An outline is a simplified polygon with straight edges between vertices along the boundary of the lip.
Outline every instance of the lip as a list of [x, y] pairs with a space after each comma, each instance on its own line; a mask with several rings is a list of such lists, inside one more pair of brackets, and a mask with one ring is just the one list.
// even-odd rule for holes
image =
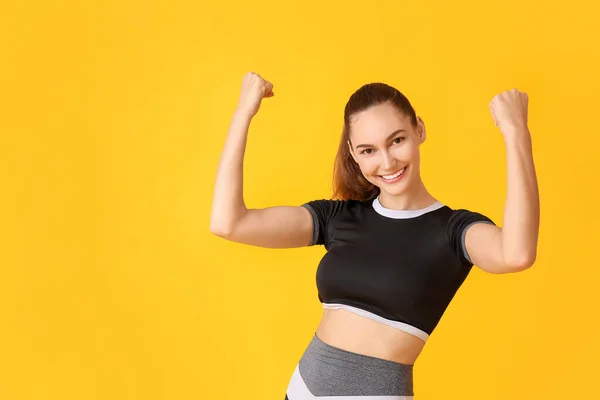
[[[408, 164], [405, 168], [404, 172], [399, 176], [395, 178], [392, 180], [388, 180], [384, 179], [381, 175], [378, 175], [378, 178], [382, 180], [384, 182], [388, 184], [396, 183], [397, 182], [401, 180], [405, 175], [408, 168]], [[388, 175], [392, 175], [403, 169], [401, 169], [391, 174], [385, 174]]]

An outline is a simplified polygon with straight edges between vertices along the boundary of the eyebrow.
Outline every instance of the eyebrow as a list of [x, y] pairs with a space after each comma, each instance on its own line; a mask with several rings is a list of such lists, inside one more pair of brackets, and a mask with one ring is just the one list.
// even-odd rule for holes
[[[386, 141], [388, 141], [393, 137], [399, 133], [403, 132], [407, 132], [407, 130], [403, 129], [399, 129], [387, 136]], [[354, 147], [357, 149], [363, 147], [375, 147], [374, 145], [368, 144], [361, 144]]]

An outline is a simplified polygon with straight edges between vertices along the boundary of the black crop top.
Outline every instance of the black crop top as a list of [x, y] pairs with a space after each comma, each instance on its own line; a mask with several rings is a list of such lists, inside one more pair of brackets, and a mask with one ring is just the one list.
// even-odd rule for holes
[[466, 251], [464, 239], [467, 228], [478, 222], [495, 224], [491, 219], [481, 214], [463, 209], [455, 210], [438, 202], [422, 210], [393, 210], [384, 208], [377, 199], [367, 201], [347, 200], [315, 200], [301, 205], [309, 210], [312, 216], [314, 231], [311, 245], [323, 245], [327, 251], [318, 265], [316, 276], [319, 301], [324, 304], [337, 304], [378, 317], [410, 327], [414, 327], [428, 335], [432, 333], [455, 294], [468, 275], [473, 265]]

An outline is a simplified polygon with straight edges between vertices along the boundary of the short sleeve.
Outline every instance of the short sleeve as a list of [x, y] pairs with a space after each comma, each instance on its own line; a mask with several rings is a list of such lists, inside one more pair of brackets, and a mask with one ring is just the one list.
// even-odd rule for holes
[[345, 203], [343, 200], [330, 200], [323, 199], [319, 200], [315, 200], [302, 204], [302, 207], [306, 208], [311, 214], [313, 221], [313, 238], [310, 246], [317, 245], [324, 245], [327, 250], [329, 247], [329, 239], [332, 232], [332, 220], [340, 211]]
[[463, 209], [454, 210], [454, 211], [449, 220], [448, 225], [448, 234], [450, 242], [454, 250], [463, 263], [474, 265], [468, 254], [465, 243], [465, 237], [468, 228], [477, 223], [486, 223], [496, 225], [490, 218], [482, 214]]

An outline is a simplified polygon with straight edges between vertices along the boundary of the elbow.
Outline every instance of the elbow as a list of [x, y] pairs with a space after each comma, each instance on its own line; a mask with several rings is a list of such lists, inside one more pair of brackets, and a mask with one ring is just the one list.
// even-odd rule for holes
[[215, 235], [226, 239], [230, 239], [234, 233], [238, 226], [244, 214], [242, 211], [237, 213], [212, 213], [210, 220], [210, 232]]
[[210, 232], [214, 235], [223, 238], [227, 238], [231, 234], [230, 230], [225, 229], [221, 227], [215, 226], [214, 227], [211, 223], [210, 230]]
[[210, 224], [210, 231], [212, 234], [222, 238], [226, 239], [231, 236], [233, 229], [230, 225], [219, 223], [214, 219], [211, 219]]
[[534, 265], [536, 258], [536, 254], [527, 254], [529, 255], [524, 255], [518, 258], [510, 259], [512, 260], [507, 260], [506, 264], [510, 267], [511, 271], [516, 272], [520, 272], [526, 270], [530, 268]]

